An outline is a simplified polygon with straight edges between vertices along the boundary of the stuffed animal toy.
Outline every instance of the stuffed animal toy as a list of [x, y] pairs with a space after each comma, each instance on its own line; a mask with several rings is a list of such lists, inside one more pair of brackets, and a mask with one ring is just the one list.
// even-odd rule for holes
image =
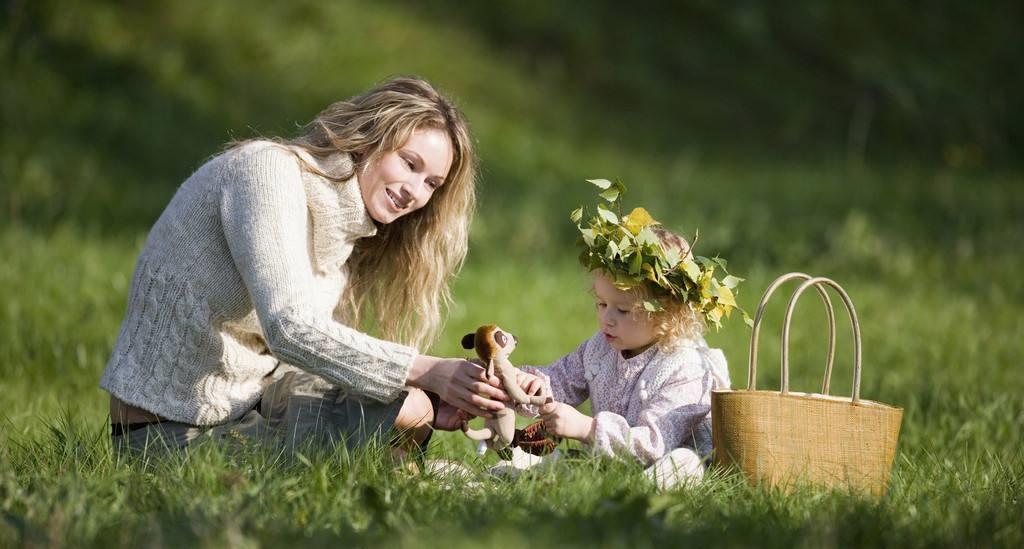
[[516, 436], [514, 403], [524, 404], [541, 405], [551, 401], [551, 397], [541, 395], [533, 396], [527, 395], [518, 385], [516, 379], [517, 370], [507, 358], [515, 350], [517, 341], [514, 335], [495, 325], [483, 325], [474, 333], [466, 334], [461, 342], [464, 349], [474, 349], [486, 367], [488, 376], [495, 375], [501, 380], [502, 387], [512, 400], [504, 409], [495, 413], [495, 417], [486, 419], [482, 429], [476, 430], [468, 428], [468, 422], [463, 425], [463, 430], [467, 437], [480, 443], [477, 451], [482, 454], [488, 447], [499, 453], [506, 449], [513, 441]]

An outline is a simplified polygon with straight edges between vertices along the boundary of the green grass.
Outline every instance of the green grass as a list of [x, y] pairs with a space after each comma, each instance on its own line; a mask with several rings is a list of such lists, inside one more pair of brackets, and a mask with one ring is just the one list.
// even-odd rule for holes
[[[735, 546], [1021, 546], [1024, 541], [1024, 375], [1024, 288], [1019, 244], [1024, 238], [1024, 186], [1017, 168], [970, 169], [935, 163], [851, 163], [841, 151], [793, 159], [744, 150], [704, 150], [700, 135], [680, 135], [678, 149], [644, 147], [617, 129], [630, 122], [628, 112], [594, 116], [593, 108], [609, 101], [599, 90], [563, 89], [565, 74], [539, 69], [504, 51], [471, 25], [385, 3], [297, 3], [257, 11], [220, 1], [197, 20], [186, 1], [131, 11], [106, 3], [34, 2], [11, 11], [0, 38], [3, 65], [15, 86], [1, 86], [0, 180], [0, 546], [274, 545], [447, 546], [636, 546], [713, 544]], [[423, 73], [457, 96], [473, 123], [482, 158], [481, 207], [473, 227], [470, 256], [454, 287], [456, 302], [434, 354], [459, 356], [461, 335], [488, 321], [516, 331], [522, 343], [513, 358], [519, 364], [545, 364], [574, 348], [595, 329], [586, 276], [576, 264], [568, 212], [592, 195], [587, 177], [621, 177], [629, 187], [626, 206], [642, 204], [666, 224], [688, 234], [700, 228], [699, 251], [725, 255], [736, 274], [747, 278], [738, 299], [749, 312], [773, 277], [790, 269], [828, 275], [848, 288], [862, 321], [865, 354], [862, 397], [904, 407], [904, 421], [889, 493], [879, 501], [805, 486], [789, 494], [747, 485], [736, 474], [717, 474], [699, 486], [658, 493], [635, 465], [595, 459], [566, 460], [551, 470], [511, 481], [476, 478], [477, 483], [397, 472], [378, 450], [283, 457], [255, 447], [235, 452], [213, 447], [149, 463], [115, 463], [106, 432], [106, 395], [97, 386], [124, 311], [131, 269], [147, 230], [180, 181], [230, 136], [288, 132], [329, 101], [352, 94], [393, 73]], [[825, 349], [824, 315], [814, 297], [798, 306], [791, 363], [794, 391], [819, 387]], [[707, 339], [727, 355], [734, 386], [745, 384], [748, 330], [735, 320]], [[763, 332], [758, 388], [778, 386], [782, 294]], [[457, 459], [479, 472], [495, 458], [477, 459], [461, 434], [437, 434], [429, 457]], [[852, 365], [849, 330], [841, 317], [834, 394], [849, 394]], [[654, 97], [672, 97], [673, 90], [650, 81]], [[224, 33], [227, 28], [260, 29], [250, 33]]]
[[[106, 238], [61, 227], [47, 234], [9, 226], [0, 240], [0, 253], [10, 259], [0, 267], [0, 284], [9, 290], [4, 305], [1, 354], [5, 382], [0, 401], [5, 417], [0, 454], [0, 539], [9, 542], [134, 545], [140, 543], [274, 544], [296, 539], [318, 546], [346, 539], [365, 545], [474, 544], [619, 545], [636, 538], [641, 546], [680, 540], [748, 545], [1015, 545], [1021, 542], [1024, 404], [1019, 366], [1023, 321], [1011, 305], [1015, 262], [1003, 257], [959, 261], [907, 251], [907, 278], [872, 276], [875, 260], [866, 257], [841, 270], [828, 259], [784, 266], [834, 274], [852, 293], [863, 322], [865, 350], [864, 397], [903, 406], [906, 414], [890, 492], [880, 503], [808, 488], [789, 495], [747, 486], [734, 476], [710, 480], [700, 487], [659, 494], [644, 481], [637, 466], [590, 460], [565, 463], [550, 472], [512, 482], [494, 480], [477, 487], [395, 472], [376, 454], [314, 456], [310, 463], [253, 452], [233, 456], [211, 449], [149, 466], [113, 464], [105, 429], [105, 398], [95, 386], [120, 321], [129, 271], [140, 239]], [[570, 349], [594, 329], [585, 278], [573, 262], [568, 241], [565, 258], [510, 262], [485, 252], [471, 258], [456, 285], [457, 303], [436, 354], [459, 354], [458, 337], [479, 323], [495, 320], [516, 331], [523, 342], [515, 356], [519, 363], [544, 364]], [[800, 305], [794, 339], [793, 388], [812, 389], [819, 383], [824, 334], [817, 302]], [[708, 339], [725, 349], [735, 385], [743, 384], [748, 330], [735, 322]], [[762, 340], [759, 386], [776, 386], [780, 305], [776, 305]], [[458, 458], [478, 470], [483, 467], [461, 436], [442, 434], [432, 445], [432, 457]], [[748, 309], [779, 266], [754, 264], [740, 302]], [[848, 395], [851, 364], [847, 328], [843, 325], [833, 391]], [[941, 274], [928, 269], [942, 263]]]

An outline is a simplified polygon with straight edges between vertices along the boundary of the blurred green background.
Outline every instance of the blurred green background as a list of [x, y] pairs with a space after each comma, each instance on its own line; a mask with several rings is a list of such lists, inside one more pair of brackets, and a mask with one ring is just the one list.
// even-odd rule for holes
[[[465, 270], [455, 283], [456, 304], [435, 354], [461, 354], [458, 337], [480, 323], [497, 322], [520, 334], [519, 363], [545, 364], [571, 349], [594, 330], [586, 278], [576, 264], [570, 209], [594, 200], [586, 178], [620, 178], [630, 188], [625, 206], [644, 205], [664, 224], [685, 234], [701, 230], [697, 253], [727, 257], [734, 274], [748, 278], [738, 299], [749, 312], [772, 277], [792, 269], [831, 276], [847, 287], [859, 309], [865, 334], [864, 397], [904, 406], [906, 414], [894, 489], [914, 502], [914, 481], [971, 463], [982, 471], [1022, 469], [1018, 451], [1024, 426], [1024, 335], [1021, 243], [1024, 239], [1024, 62], [1024, 43], [1019, 36], [1024, 7], [1020, 2], [660, 2], [643, 3], [550, 1], [468, 2], [339, 1], [260, 2], [7, 0], [0, 5], [0, 393], [1, 442], [17, 434], [29, 436], [64, 410], [91, 425], [103, 426], [107, 401], [97, 385], [124, 311], [131, 268], [147, 231], [180, 183], [228, 140], [264, 135], [292, 135], [322, 108], [399, 73], [424, 76], [456, 100], [471, 121], [481, 160], [480, 201]], [[794, 389], [813, 390], [819, 382], [824, 333], [820, 304], [800, 306], [794, 344]], [[708, 340], [726, 351], [735, 386], [745, 381], [748, 329], [734, 320]], [[780, 305], [773, 306], [762, 349], [761, 389], [776, 384]], [[848, 394], [851, 361], [847, 328], [842, 329], [834, 392]], [[911, 464], [939, 463], [925, 475]], [[458, 447], [462, 440], [440, 437], [440, 443]]]
[[[772, 275], [793, 269], [829, 275], [862, 291], [866, 330], [886, 335], [867, 342], [870, 357], [901, 358], [912, 342], [945, 357], [957, 335], [943, 333], [935, 322], [946, 317], [951, 327], [991, 326], [977, 333], [1009, 354], [970, 367], [983, 379], [1014, 377], [1020, 354], [1020, 242], [1024, 234], [1024, 187], [1020, 167], [1024, 128], [1022, 42], [1013, 34], [1023, 10], [1018, 3], [828, 6], [806, 1], [779, 10], [758, 2], [657, 2], [624, 10], [617, 3], [535, 2], [265, 2], [8, 2], [4, 6], [0, 52], [4, 67], [0, 153], [3, 313], [0, 366], [13, 385], [25, 384], [51, 402], [101, 402], [95, 386], [123, 313], [130, 270], [145, 233], [182, 180], [230, 139], [293, 134], [329, 102], [349, 97], [395, 74], [418, 74], [431, 80], [460, 104], [472, 123], [481, 159], [480, 206], [448, 331], [434, 352], [456, 354], [458, 335], [480, 323], [498, 321], [526, 336], [519, 354], [522, 362], [547, 363], [592, 331], [585, 277], [576, 269], [570, 209], [594, 197], [585, 177], [621, 178], [630, 188], [625, 206], [643, 204], [672, 229], [701, 233], [698, 253], [728, 257], [736, 275], [750, 277], [740, 299], [749, 310]], [[738, 322], [711, 340], [727, 349], [735, 377], [742, 377], [746, 330]], [[917, 373], [890, 362], [891, 372], [868, 371], [865, 384], [891, 376], [917, 386]], [[10, 413], [31, 415], [40, 399], [30, 399]], [[944, 364], [933, 375], [958, 375]], [[889, 398], [904, 397], [897, 385]]]
[[[77, 388], [74, 398], [102, 399], [93, 391], [123, 312], [132, 263], [146, 232], [183, 179], [229, 140], [262, 135], [293, 135], [324, 106], [399, 73], [424, 75], [457, 101], [471, 121], [481, 156], [480, 205], [449, 331], [434, 353], [457, 353], [457, 333], [494, 320], [526, 335], [521, 361], [546, 364], [591, 332], [585, 277], [575, 267], [570, 209], [594, 197], [585, 177], [621, 178], [630, 188], [625, 206], [643, 204], [670, 227], [689, 235], [700, 228], [699, 253], [729, 258], [736, 275], [751, 277], [740, 298], [749, 310], [771, 276], [789, 270], [811, 270], [863, 288], [883, 309], [862, 311], [868, 331], [883, 324], [895, 333], [919, 320], [927, 331], [956, 303], [973, 310], [971, 319], [950, 311], [951, 323], [984, 323], [1008, 315], [988, 336], [1020, 337], [1020, 321], [1010, 311], [1021, 303], [1019, 243], [1024, 233], [1024, 188], [1020, 168], [1024, 128], [1022, 42], [1013, 33], [1023, 11], [1018, 3], [829, 6], [806, 1], [778, 9], [756, 2], [657, 2], [624, 10], [617, 3], [535, 2], [296, 2], [253, 5], [245, 2], [7, 2], [3, 8], [0, 167], [5, 314], [0, 359], [9, 380], [46, 382], [45, 394], [66, 402], [67, 383]], [[746, 329], [736, 323], [712, 341], [728, 349], [734, 376], [741, 375]], [[70, 363], [81, 370], [53, 386]]]

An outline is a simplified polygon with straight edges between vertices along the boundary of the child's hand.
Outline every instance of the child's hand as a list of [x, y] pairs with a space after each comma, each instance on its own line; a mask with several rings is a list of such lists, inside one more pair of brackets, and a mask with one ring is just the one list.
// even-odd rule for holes
[[550, 433], [560, 436], [590, 443], [595, 426], [595, 420], [564, 403], [552, 402], [541, 406], [539, 412], [546, 428]]
[[532, 396], [541, 394], [544, 388], [544, 381], [538, 376], [518, 370], [516, 372], [516, 383], [527, 395]]

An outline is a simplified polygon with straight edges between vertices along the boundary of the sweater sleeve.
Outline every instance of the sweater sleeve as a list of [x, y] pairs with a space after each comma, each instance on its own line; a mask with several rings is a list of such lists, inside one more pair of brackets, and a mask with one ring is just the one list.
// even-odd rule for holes
[[713, 372], [686, 368], [680, 368], [660, 387], [654, 388], [648, 397], [641, 388], [641, 399], [644, 403], [639, 421], [631, 426], [623, 416], [607, 411], [602, 411], [595, 416], [596, 423], [592, 447], [598, 453], [610, 456], [631, 457], [647, 466], [680, 445], [704, 419], [710, 411], [710, 392], [716, 386]]
[[308, 208], [299, 164], [290, 152], [275, 146], [267, 146], [253, 151], [246, 151], [234, 164], [222, 186], [219, 207], [224, 233], [234, 262], [252, 301], [271, 352], [281, 360], [320, 376], [353, 392], [381, 402], [392, 402], [404, 387], [410, 366], [417, 353], [415, 349], [369, 336], [335, 321], [330, 314], [332, 307], [315, 307], [311, 300], [315, 299], [313, 266], [309, 255]]
[[[577, 406], [583, 403], [589, 396], [589, 389], [585, 376], [583, 356], [587, 342], [583, 342], [574, 352], [564, 356], [545, 368], [540, 368], [532, 366], [522, 366], [520, 370], [540, 377], [544, 383], [544, 391], [553, 397], [554, 401], [567, 403], [572, 406]], [[517, 412], [525, 416], [534, 417], [538, 415], [538, 407], [531, 405], [517, 405]]]

